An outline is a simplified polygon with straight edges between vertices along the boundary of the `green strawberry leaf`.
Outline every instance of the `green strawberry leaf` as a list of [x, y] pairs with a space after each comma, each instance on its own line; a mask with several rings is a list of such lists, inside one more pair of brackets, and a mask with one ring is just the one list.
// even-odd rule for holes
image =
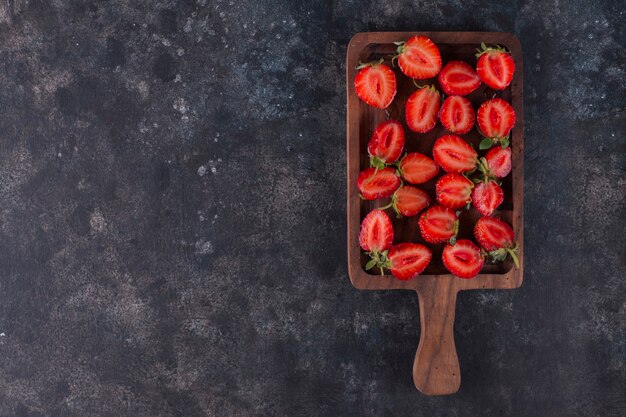
[[482, 150], [488, 149], [492, 147], [494, 143], [494, 140], [490, 138], [485, 138], [480, 142], [479, 147], [479, 149]]
[[366, 270], [369, 270], [373, 268], [377, 264], [377, 260], [376, 259], [372, 259], [368, 261], [365, 267]]

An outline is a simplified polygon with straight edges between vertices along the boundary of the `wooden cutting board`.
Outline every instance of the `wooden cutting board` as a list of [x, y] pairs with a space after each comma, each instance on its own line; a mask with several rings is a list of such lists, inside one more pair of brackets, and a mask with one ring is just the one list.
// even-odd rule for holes
[[[459, 389], [461, 380], [460, 368], [454, 341], [454, 322], [457, 291], [479, 289], [510, 289], [519, 287], [523, 280], [524, 245], [523, 226], [523, 62], [520, 42], [513, 34], [490, 32], [368, 32], [355, 35], [347, 47], [347, 207], [349, 276], [354, 287], [366, 290], [412, 290], [417, 292], [419, 302], [421, 333], [413, 368], [415, 387], [426, 395], [454, 394]], [[494, 215], [511, 224], [518, 242], [520, 269], [515, 268], [510, 258], [503, 263], [486, 265], [481, 274], [469, 280], [454, 277], [445, 269], [441, 260], [442, 245], [435, 245], [432, 261], [423, 274], [409, 281], [400, 281], [391, 276], [367, 272], [364, 268], [367, 258], [359, 246], [358, 236], [361, 221], [369, 211], [387, 204], [388, 200], [367, 201], [360, 199], [356, 183], [359, 172], [369, 166], [367, 144], [376, 125], [389, 118], [401, 121], [405, 127], [406, 139], [405, 151], [424, 153], [432, 157], [431, 151], [434, 140], [446, 132], [440, 124], [427, 134], [417, 134], [406, 128], [404, 110], [406, 99], [415, 89], [411, 80], [395, 68], [398, 84], [398, 94], [387, 110], [375, 109], [360, 101], [355, 93], [354, 80], [358, 63], [377, 60], [384, 57], [388, 65], [397, 48], [393, 42], [406, 40], [413, 35], [423, 35], [432, 39], [439, 47], [444, 65], [451, 60], [462, 60], [474, 66], [476, 62], [474, 53], [481, 43], [505, 45], [511, 53], [516, 65], [513, 81], [507, 89], [498, 93], [483, 85], [467, 97], [476, 109], [483, 101], [496, 96], [511, 102], [516, 112], [517, 120], [510, 137], [512, 152], [512, 172], [502, 183], [506, 199]], [[398, 219], [390, 215], [394, 224], [395, 243], [404, 241], [424, 243], [417, 228], [417, 217]], [[472, 228], [479, 215], [474, 208], [461, 214], [459, 237], [473, 239]], [[481, 138], [475, 128], [463, 137], [477, 149]], [[419, 187], [434, 197], [434, 186], [441, 173], [436, 178]], [[433, 83], [439, 88], [435, 79], [420, 83]]]

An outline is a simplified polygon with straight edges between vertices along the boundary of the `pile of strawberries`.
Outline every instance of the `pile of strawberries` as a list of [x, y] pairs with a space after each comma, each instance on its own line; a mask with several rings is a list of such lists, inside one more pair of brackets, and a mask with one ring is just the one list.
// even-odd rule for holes
[[[503, 47], [482, 45], [476, 52], [477, 62], [476, 69], [463, 61], [450, 61], [443, 68], [439, 49], [428, 37], [415, 36], [404, 42], [397, 42], [397, 53], [391, 61], [392, 66], [396, 61], [402, 73], [413, 79], [418, 88], [406, 101], [406, 125], [412, 132], [425, 133], [434, 128], [438, 120], [449, 133], [435, 140], [431, 157], [417, 152], [404, 154], [405, 134], [403, 125], [398, 120], [387, 120], [377, 125], [368, 144], [370, 167], [359, 174], [357, 183], [362, 199], [369, 200], [391, 198], [388, 205], [370, 212], [362, 221], [359, 238], [361, 248], [370, 256], [365, 269], [379, 268], [382, 274], [386, 268], [399, 280], [410, 279], [422, 273], [432, 259], [432, 250], [423, 244], [406, 242], [393, 245], [394, 231], [386, 210], [391, 208], [400, 216], [419, 216], [418, 225], [423, 239], [430, 244], [445, 244], [442, 255], [443, 264], [454, 275], [461, 278], [472, 278], [479, 274], [486, 260], [500, 262], [510, 255], [518, 268], [517, 246], [512, 228], [506, 222], [490, 216], [505, 198], [500, 181], [511, 172], [511, 149], [509, 145], [509, 134], [515, 123], [516, 117], [513, 107], [500, 97], [483, 102], [476, 112], [466, 96], [484, 84], [494, 90], [503, 90], [511, 83], [515, 69], [513, 58]], [[388, 108], [396, 95], [396, 77], [394, 71], [382, 60], [359, 65], [355, 81], [356, 92], [359, 98], [369, 105], [381, 109]], [[456, 239], [461, 211], [472, 206], [483, 216], [475, 223], [474, 236], [478, 245], [467, 239]], [[460, 136], [469, 132], [476, 123], [482, 138], [478, 149], [489, 150], [482, 158], [475, 149]], [[440, 168], [446, 173], [437, 180], [435, 204], [429, 194], [417, 187], [438, 175]], [[446, 99], [433, 85], [418, 85], [415, 80], [427, 80], [436, 77]]]

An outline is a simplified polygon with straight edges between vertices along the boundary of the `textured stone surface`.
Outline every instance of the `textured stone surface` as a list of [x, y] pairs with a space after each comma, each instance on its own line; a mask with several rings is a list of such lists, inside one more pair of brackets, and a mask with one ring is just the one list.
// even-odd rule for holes
[[[90, 2], [10, 0], [0, 6], [0, 416], [530, 416], [622, 416], [626, 414], [626, 268], [625, 221], [625, 2], [516, 1], [377, 2], [319, 1], [220, 1]], [[413, 389], [410, 371], [419, 334], [416, 296], [407, 292], [356, 292], [347, 279], [345, 244], [345, 48], [353, 33], [371, 30], [468, 30], [513, 31], [524, 46], [526, 101], [526, 278], [520, 290], [461, 293], [457, 308], [456, 336], [464, 382], [458, 395], [442, 398], [426, 398]]]

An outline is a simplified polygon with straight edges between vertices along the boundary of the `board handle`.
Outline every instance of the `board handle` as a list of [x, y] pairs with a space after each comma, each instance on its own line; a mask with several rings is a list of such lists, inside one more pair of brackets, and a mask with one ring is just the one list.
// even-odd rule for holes
[[452, 394], [458, 391], [461, 381], [460, 368], [454, 340], [454, 325], [457, 290], [443, 280], [433, 280], [417, 290], [419, 304], [421, 327], [421, 334], [413, 368], [413, 376], [415, 385], [418, 390], [427, 395], [443, 395]]

